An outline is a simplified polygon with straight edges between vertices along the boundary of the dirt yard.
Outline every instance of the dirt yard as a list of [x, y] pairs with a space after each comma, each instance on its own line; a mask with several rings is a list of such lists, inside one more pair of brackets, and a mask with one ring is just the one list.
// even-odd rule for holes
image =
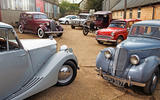
[[[65, 30], [64, 35], [60, 38], [55, 38], [58, 43], [58, 46], [65, 44], [69, 46], [67, 47], [73, 48], [75, 55], [78, 57], [80, 69], [77, 76], [75, 80], [71, 85], [63, 87], [58, 87], [54, 86], [46, 90], [27, 99], [28, 100], [159, 100], [160, 98], [160, 85], [158, 85], [158, 87], [153, 95], [154, 96], [147, 96], [136, 90], [141, 90], [141, 88], [136, 89], [134, 88], [127, 88], [129, 89], [119, 88], [114, 86], [101, 78], [102, 77], [97, 76], [97, 72], [95, 71], [96, 57], [99, 51], [104, 48], [109, 47], [109, 45], [100, 45], [96, 42], [95, 37], [95, 35], [91, 34], [87, 35], [89, 36], [84, 36], [81, 29], [76, 29], [74, 30], [70, 28], [70, 26], [65, 25], [67, 26], [63, 26]], [[39, 37], [37, 35], [29, 34], [18, 34], [20, 38], [27, 39], [33, 38], [35, 39]]]

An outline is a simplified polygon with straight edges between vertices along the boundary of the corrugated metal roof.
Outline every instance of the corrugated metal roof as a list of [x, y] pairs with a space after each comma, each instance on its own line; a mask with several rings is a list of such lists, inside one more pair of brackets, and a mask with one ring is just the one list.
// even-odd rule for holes
[[[131, 8], [143, 6], [156, 3], [160, 3], [160, 0], [127, 0], [127, 8]], [[124, 8], [124, 1], [126, 0], [121, 0], [116, 6], [112, 8], [112, 11], [119, 10], [125, 9]]]

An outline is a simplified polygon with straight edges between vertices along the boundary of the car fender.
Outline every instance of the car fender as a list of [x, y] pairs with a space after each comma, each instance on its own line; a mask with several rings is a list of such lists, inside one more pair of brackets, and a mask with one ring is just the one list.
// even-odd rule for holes
[[21, 94], [14, 98], [12, 99], [15, 100], [21, 100], [33, 95], [50, 87], [56, 84], [58, 79], [58, 73], [60, 69], [65, 62], [71, 60], [72, 62], [73, 60], [75, 64], [76, 63], [78, 69], [78, 64], [77, 59], [74, 55], [73, 53], [70, 53], [66, 51], [61, 51], [55, 54], [51, 57], [48, 60], [40, 70], [34, 77], [42, 78], [37, 84], [33, 86], [29, 89]]
[[44, 30], [47, 30], [47, 27], [45, 25], [41, 24], [40, 24], [37, 30], [40, 28]]
[[113, 64], [114, 59], [112, 55], [112, 58], [110, 59], [106, 59], [105, 54], [104, 56], [104, 52], [106, 52], [108, 50], [112, 52], [112, 54], [113, 56], [115, 52], [115, 49], [110, 47], [111, 48], [106, 48], [102, 50], [101, 51], [98, 55], [96, 59], [96, 67], [99, 69], [101, 67], [103, 71], [108, 72], [108, 71], [112, 65], [110, 64]]
[[131, 66], [130, 71], [129, 69], [128, 78], [130, 76], [132, 80], [139, 82], [146, 83], [151, 78], [152, 74], [157, 67], [160, 63], [160, 58], [156, 56], [152, 56], [148, 57], [142, 60], [141, 64], [140, 64], [136, 66]]

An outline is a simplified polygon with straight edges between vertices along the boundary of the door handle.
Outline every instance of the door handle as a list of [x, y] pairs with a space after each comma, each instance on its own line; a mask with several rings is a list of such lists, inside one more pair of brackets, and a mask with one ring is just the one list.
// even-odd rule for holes
[[26, 55], [26, 53], [22, 54], [19, 56], [22, 57]]

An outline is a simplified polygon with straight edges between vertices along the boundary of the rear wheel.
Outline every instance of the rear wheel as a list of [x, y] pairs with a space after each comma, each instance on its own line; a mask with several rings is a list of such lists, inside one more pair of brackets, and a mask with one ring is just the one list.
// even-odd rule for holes
[[18, 29], [21, 34], [25, 32], [24, 31], [22, 27], [22, 25], [19, 25]]
[[75, 26], [71, 25], [71, 28], [74, 29], [75, 29]]
[[122, 36], [119, 36], [116, 41], [116, 43], [117, 45], [121, 43], [124, 39]]
[[83, 33], [85, 36], [88, 35], [89, 31], [89, 29], [84, 27], [83, 29]]
[[159, 68], [157, 67], [153, 73], [151, 79], [149, 80], [144, 88], [144, 93], [149, 94], [147, 95], [151, 95], [155, 90], [158, 82], [159, 74]]
[[61, 68], [59, 71], [58, 76], [58, 80], [57, 85], [60, 86], [65, 86], [71, 84], [74, 80], [77, 74], [77, 68], [75, 64], [71, 61], [67, 61]]
[[46, 36], [44, 30], [41, 28], [38, 29], [38, 34], [39, 38], [44, 38]]

